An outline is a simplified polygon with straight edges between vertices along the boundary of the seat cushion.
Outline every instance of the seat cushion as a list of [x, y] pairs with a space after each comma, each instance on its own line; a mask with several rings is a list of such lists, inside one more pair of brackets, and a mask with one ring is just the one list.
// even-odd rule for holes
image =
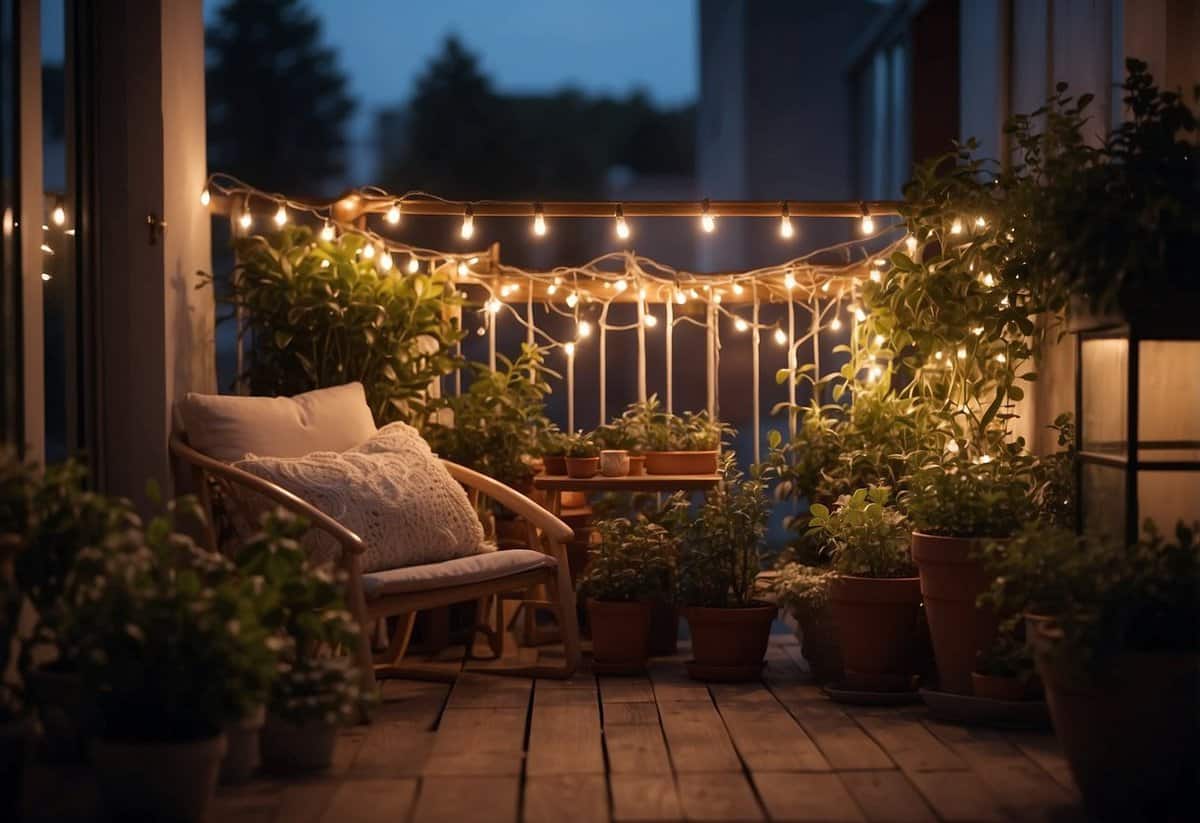
[[[323, 451], [292, 458], [250, 456], [233, 464], [238, 468], [265, 479], [297, 495], [360, 536], [366, 545], [361, 567], [368, 572], [443, 561], [494, 550], [485, 540], [481, 523], [462, 486], [454, 480], [417, 431], [404, 423], [392, 423], [379, 430], [364, 442], [344, 452]], [[304, 538], [311, 555], [319, 562], [336, 556], [338, 545], [322, 532], [313, 530]]]
[[190, 445], [202, 453], [224, 462], [240, 461], [248, 454], [276, 457], [299, 457], [318, 451], [341, 452], [362, 444], [377, 431], [361, 382], [353, 382], [340, 386], [316, 390], [290, 397], [253, 397], [188, 393], [180, 405], [179, 410]]
[[487, 553], [441, 562], [363, 574], [364, 595], [369, 599], [387, 595], [425, 591], [478, 583], [538, 569], [555, 568], [556, 559], [537, 551], [526, 549], [513, 549]]

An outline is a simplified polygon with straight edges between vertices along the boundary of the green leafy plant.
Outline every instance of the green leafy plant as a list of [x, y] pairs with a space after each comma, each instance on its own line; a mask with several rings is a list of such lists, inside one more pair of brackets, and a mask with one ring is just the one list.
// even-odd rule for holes
[[595, 522], [601, 540], [589, 550], [589, 562], [580, 581], [580, 592], [586, 596], [605, 601], [636, 601], [667, 597], [671, 593], [679, 547], [679, 539], [662, 526], [644, 519], [614, 518]]
[[874, 486], [840, 498], [833, 511], [822, 504], [813, 504], [811, 510], [810, 532], [819, 539], [831, 559], [833, 570], [842, 575], [883, 578], [912, 576], [914, 569], [909, 550], [910, 530], [905, 517], [890, 504], [891, 491], [888, 487]]
[[1019, 439], [1011, 443], [996, 443], [996, 458], [967, 460], [960, 453], [951, 453], [941, 460], [928, 463], [915, 472], [908, 482], [908, 489], [902, 500], [915, 529], [928, 534], [965, 538], [1005, 538], [1014, 534], [1026, 523], [1038, 517], [1033, 471], [1036, 460], [1023, 451], [1024, 444]]
[[979, 653], [975, 669], [980, 675], [1009, 678], [1016, 678], [1024, 682], [1031, 680], [1034, 672], [1034, 663], [1031, 648], [1018, 630], [1019, 618], [1004, 622], [999, 629], [995, 639], [989, 648]]
[[640, 444], [629, 428], [621, 424], [621, 419], [619, 418], [611, 423], [600, 426], [592, 434], [592, 440], [602, 449], [635, 451]]
[[569, 435], [559, 430], [556, 425], [550, 423], [540, 433], [539, 451], [543, 456], [552, 457], [560, 457], [565, 456], [569, 440]]
[[600, 447], [590, 434], [586, 434], [582, 432], [577, 432], [568, 436], [565, 454], [567, 458], [593, 458], [599, 455]]
[[[422, 406], [426, 422], [423, 433], [433, 449], [439, 456], [469, 467], [509, 485], [519, 488], [528, 484], [532, 474], [529, 458], [539, 453], [545, 434], [553, 430], [544, 410], [544, 398], [551, 391], [547, 378], [558, 376], [545, 366], [542, 349], [525, 344], [516, 360], [498, 355], [499, 368], [493, 371], [480, 364], [471, 364], [475, 374], [466, 392], [459, 396], [432, 399]], [[453, 423], [441, 422], [441, 410], [450, 410]]]
[[710, 451], [719, 449], [722, 439], [733, 433], [732, 428], [722, 422], [711, 419], [706, 411], [688, 412], [678, 415], [665, 411], [656, 395], [651, 395], [646, 401], [631, 404], [613, 425], [625, 432], [631, 440], [640, 445], [640, 450], [661, 451]]
[[773, 583], [773, 588], [780, 606], [790, 609], [794, 614], [819, 612], [829, 603], [829, 585], [836, 573], [828, 568], [814, 566], [793, 562], [778, 565]]
[[461, 366], [453, 346], [463, 335], [447, 310], [461, 302], [453, 283], [445, 274], [401, 274], [396, 268], [386, 273], [361, 253], [366, 239], [350, 232], [331, 242], [319, 239], [307, 227], [288, 227], [269, 236], [256, 235], [234, 240], [237, 259], [227, 301], [241, 314], [251, 343], [245, 378], [253, 395], [287, 395], [361, 380], [377, 423], [415, 419], [414, 406], [433, 380]]
[[[766, 492], [770, 468], [756, 464], [747, 477], [738, 469], [733, 454], [724, 455], [721, 466], [722, 482], [707, 497], [687, 526], [679, 570], [679, 597], [685, 605], [724, 608], [745, 608], [755, 603], [755, 580], [761, 568], [763, 543], [771, 506]], [[684, 501], [680, 500], [675, 509], [663, 516], [682, 522]]]

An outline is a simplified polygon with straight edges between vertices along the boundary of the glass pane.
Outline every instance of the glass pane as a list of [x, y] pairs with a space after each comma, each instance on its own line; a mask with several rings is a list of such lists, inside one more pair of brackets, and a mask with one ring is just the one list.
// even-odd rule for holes
[[1081, 359], [1082, 399], [1082, 424], [1083, 450], [1088, 451], [1125, 455], [1127, 451], [1126, 441], [1128, 352], [1128, 340], [1121, 338], [1083, 340]]
[[1116, 467], [1084, 463], [1082, 473], [1082, 497], [1081, 502], [1085, 533], [1107, 536], [1123, 536], [1125, 527], [1124, 470]]
[[20, 366], [22, 347], [21, 327], [19, 322], [20, 302], [20, 269], [17, 254], [20, 247], [18, 211], [19, 181], [19, 166], [17, 152], [17, 52], [13, 24], [15, 20], [15, 0], [0, 0], [0, 444], [19, 444], [23, 436], [21, 415], [23, 406]]
[[1158, 471], [1141, 471], [1138, 477], [1138, 495], [1139, 517], [1143, 522], [1148, 518], [1153, 519], [1162, 533], [1171, 534], [1176, 523], [1182, 518], [1188, 524], [1200, 519], [1200, 470], [1192, 472]]
[[1139, 345], [1139, 458], [1145, 460], [1200, 460], [1200, 341], [1142, 341]]

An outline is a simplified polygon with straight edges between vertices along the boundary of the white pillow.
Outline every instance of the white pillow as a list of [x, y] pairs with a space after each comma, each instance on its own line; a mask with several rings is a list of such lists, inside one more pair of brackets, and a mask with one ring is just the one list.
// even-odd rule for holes
[[[494, 550], [484, 539], [483, 528], [463, 488], [452, 478], [415, 429], [403, 423], [392, 423], [379, 430], [363, 444], [344, 452], [322, 451], [295, 458], [249, 456], [234, 466], [273, 482], [299, 496], [362, 537], [366, 545], [362, 571], [369, 572], [442, 561]], [[314, 529], [304, 540], [315, 559], [321, 561], [334, 558], [339, 550], [334, 539]]]
[[299, 457], [318, 451], [343, 451], [363, 443], [377, 431], [361, 383], [355, 382], [340, 386], [316, 390], [290, 397], [253, 397], [188, 393], [179, 409], [190, 445], [202, 453], [224, 462], [240, 460], [248, 454], [267, 455], [275, 457]]

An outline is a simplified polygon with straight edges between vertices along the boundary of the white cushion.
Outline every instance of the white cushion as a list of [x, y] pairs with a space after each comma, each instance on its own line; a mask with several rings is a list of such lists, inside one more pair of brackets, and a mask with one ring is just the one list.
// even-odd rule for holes
[[[344, 452], [323, 451], [292, 458], [250, 456], [233, 465], [272, 482], [297, 495], [359, 535], [366, 545], [362, 563], [365, 572], [443, 561], [495, 549], [485, 542], [481, 523], [462, 486], [453, 479], [416, 430], [404, 423], [392, 423], [379, 430], [363, 443]], [[308, 549], [317, 561], [335, 557], [339, 548], [334, 539], [314, 529], [304, 538]]]
[[363, 578], [364, 595], [369, 599], [385, 595], [425, 591], [484, 582], [537, 569], [556, 567], [556, 559], [537, 551], [526, 549], [511, 549], [436, 563], [365, 574]]
[[188, 393], [179, 408], [190, 446], [207, 455], [225, 462], [240, 460], [249, 454], [277, 457], [298, 457], [317, 451], [344, 451], [361, 444], [377, 431], [361, 383], [355, 382], [340, 386], [316, 390], [290, 397], [253, 397]]

